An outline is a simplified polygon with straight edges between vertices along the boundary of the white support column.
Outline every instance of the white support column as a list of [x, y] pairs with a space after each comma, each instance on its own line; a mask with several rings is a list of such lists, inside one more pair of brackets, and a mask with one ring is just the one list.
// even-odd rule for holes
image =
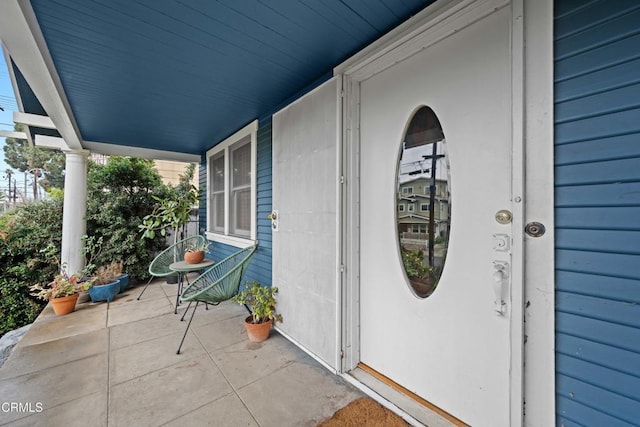
[[82, 237], [86, 232], [86, 222], [85, 218], [87, 203], [87, 160], [90, 152], [86, 150], [75, 150], [71, 151], [64, 151], [66, 156], [64, 200], [62, 235], [61, 262], [68, 273], [73, 274], [85, 268], [85, 261], [82, 252], [83, 245]]

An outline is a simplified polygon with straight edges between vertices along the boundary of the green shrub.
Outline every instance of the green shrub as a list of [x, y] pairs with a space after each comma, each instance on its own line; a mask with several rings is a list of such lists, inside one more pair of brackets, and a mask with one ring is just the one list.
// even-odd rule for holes
[[45, 200], [14, 208], [0, 217], [0, 335], [30, 323], [36, 318], [44, 305], [31, 296], [29, 288], [35, 284], [46, 284], [51, 280], [58, 270], [61, 239], [62, 215], [62, 200]]
[[104, 265], [114, 261], [123, 261], [124, 271], [129, 274], [131, 281], [148, 278], [148, 267], [157, 252], [167, 246], [165, 240], [160, 236], [154, 239], [140, 239], [139, 227], [144, 216], [150, 214], [158, 203], [152, 196], [165, 197], [170, 190], [165, 186], [150, 160], [120, 157], [111, 157], [106, 165], [90, 164], [88, 180], [87, 235], [96, 242], [102, 240], [98, 254], [87, 254], [93, 257], [91, 262], [97, 266]]
[[28, 293], [29, 287], [14, 279], [8, 278], [0, 277], [0, 336], [12, 330], [17, 329], [34, 321], [42, 309], [42, 305], [32, 299]]
[[409, 278], [417, 278], [424, 279], [428, 278], [432, 270], [431, 267], [424, 262], [424, 253], [421, 249], [411, 250], [403, 248], [401, 250], [402, 260], [406, 273]]

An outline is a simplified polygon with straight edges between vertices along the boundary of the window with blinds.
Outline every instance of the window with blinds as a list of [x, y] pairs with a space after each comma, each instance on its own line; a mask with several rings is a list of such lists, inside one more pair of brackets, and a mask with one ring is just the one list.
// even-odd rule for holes
[[208, 211], [207, 237], [211, 240], [238, 246], [242, 246], [248, 244], [256, 238], [256, 193], [255, 171], [256, 167], [257, 121], [255, 121], [207, 152], [207, 169], [209, 174]]

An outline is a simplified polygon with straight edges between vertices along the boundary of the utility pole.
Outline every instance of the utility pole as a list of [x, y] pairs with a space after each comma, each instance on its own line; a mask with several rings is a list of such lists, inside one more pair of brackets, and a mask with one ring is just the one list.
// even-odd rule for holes
[[11, 201], [11, 184], [12, 172], [11, 170], [7, 170], [6, 173], [6, 175], [8, 179], [8, 195], [9, 205]]
[[421, 156], [426, 160], [430, 159], [431, 161], [429, 196], [429, 213], [428, 236], [428, 261], [430, 266], [434, 267], [434, 258], [435, 228], [435, 203], [437, 183], [436, 178], [436, 174], [437, 160], [444, 157], [444, 154], [437, 154], [438, 141], [432, 143], [432, 154]]

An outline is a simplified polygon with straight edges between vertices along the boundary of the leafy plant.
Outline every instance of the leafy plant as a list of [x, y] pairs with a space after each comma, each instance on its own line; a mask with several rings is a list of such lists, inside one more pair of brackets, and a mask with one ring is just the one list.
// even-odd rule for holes
[[251, 323], [258, 324], [267, 322], [271, 319], [274, 322], [282, 322], [282, 316], [276, 312], [276, 301], [275, 297], [278, 292], [278, 288], [271, 286], [262, 286], [256, 280], [251, 283], [247, 282], [243, 291], [237, 294], [233, 299], [237, 303], [246, 305], [251, 311], [252, 320]]
[[158, 231], [163, 238], [170, 229], [174, 239], [174, 245], [178, 240], [178, 234], [179, 228], [188, 223], [192, 209], [199, 199], [199, 190], [191, 184], [189, 189], [183, 196], [176, 192], [173, 197], [163, 198], [155, 196], [153, 198], [159, 203], [152, 213], [143, 218], [143, 223], [138, 227], [142, 233], [142, 238], [153, 239]]
[[64, 271], [55, 276], [54, 280], [50, 282], [46, 285], [36, 284], [30, 287], [33, 296], [43, 300], [47, 301], [53, 298], [60, 298], [72, 295], [78, 292], [86, 290], [91, 286], [91, 281], [82, 281], [83, 274], [78, 273], [70, 276]]
[[206, 239], [204, 243], [198, 242], [191, 243], [188, 247], [187, 246], [186, 252], [193, 252], [204, 251], [204, 252], [208, 251], [210, 244]]
[[427, 279], [430, 275], [433, 269], [428, 265], [424, 263], [424, 253], [421, 249], [411, 250], [403, 248], [401, 250], [402, 259], [405, 271], [408, 277], [411, 278]]

